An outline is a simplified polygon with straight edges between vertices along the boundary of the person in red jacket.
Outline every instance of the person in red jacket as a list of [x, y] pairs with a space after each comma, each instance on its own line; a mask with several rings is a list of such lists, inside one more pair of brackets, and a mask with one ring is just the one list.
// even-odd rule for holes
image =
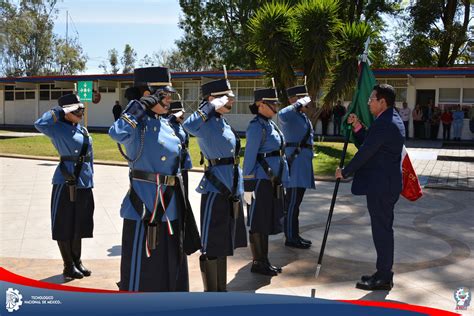
[[450, 138], [450, 136], [451, 124], [453, 120], [453, 116], [451, 112], [446, 108], [445, 108], [443, 113], [441, 116], [441, 121], [443, 125], [443, 140], [449, 140]]

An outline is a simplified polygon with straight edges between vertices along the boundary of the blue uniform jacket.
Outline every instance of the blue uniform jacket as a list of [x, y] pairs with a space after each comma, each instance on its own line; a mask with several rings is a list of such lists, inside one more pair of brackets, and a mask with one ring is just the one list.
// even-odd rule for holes
[[344, 178], [354, 174], [352, 186], [352, 193], [356, 195], [366, 195], [370, 192], [376, 194], [400, 194], [402, 187], [401, 154], [405, 138], [405, 130], [403, 122], [397, 111], [391, 107], [384, 111], [372, 124], [368, 130], [362, 129], [357, 132], [355, 136], [361, 145], [357, 153], [349, 163], [342, 171]]
[[[285, 142], [285, 139], [278, 133], [276, 124], [269, 119], [259, 115], [251, 120], [246, 132], [246, 144], [243, 169], [244, 179], [244, 186], [247, 191], [253, 191], [257, 179], [269, 179], [262, 166], [257, 160], [257, 154], [262, 153], [269, 153], [280, 149], [281, 142]], [[264, 158], [272, 170], [274, 176], [278, 176], [280, 169], [280, 157], [276, 156]], [[284, 160], [283, 169], [281, 181], [284, 185], [288, 185], [289, 180], [288, 171], [288, 165], [285, 157]]]
[[[36, 129], [49, 137], [60, 156], [79, 156], [84, 141], [84, 137], [89, 137], [89, 144], [86, 155], [91, 157], [91, 161], [83, 163], [81, 171], [77, 180], [77, 188], [93, 188], [93, 161], [92, 138], [83, 134], [83, 127], [79, 124], [75, 125], [64, 119], [64, 111], [61, 107], [56, 107], [51, 110], [44, 113], [34, 124]], [[52, 180], [52, 184], [64, 184], [65, 180], [58, 165], [56, 169]], [[70, 174], [74, 173], [74, 161], [65, 161], [66, 168]]]
[[[308, 129], [310, 129], [310, 135], [306, 143], [313, 146], [313, 136], [314, 134], [312, 124], [305, 114], [297, 110], [294, 104], [281, 109], [278, 113], [282, 131], [286, 141], [289, 143], [302, 141]], [[290, 169], [290, 177], [288, 185], [285, 187], [292, 188], [298, 187], [303, 188], [315, 188], [314, 175], [312, 162], [313, 156], [313, 150], [309, 148], [302, 148], [300, 153], [291, 164]], [[288, 147], [285, 149], [286, 157], [289, 158], [296, 148], [294, 147]]]
[[[184, 129], [181, 124], [176, 121], [174, 116], [170, 115], [168, 118], [171, 125], [171, 126], [175, 132], [175, 134], [179, 137], [181, 142], [182, 148], [184, 148], [186, 143], [190, 144], [189, 143], [189, 135]], [[192, 169], [192, 162], [191, 157], [189, 153], [189, 148], [185, 149], [183, 149], [182, 155], [184, 155], [184, 162], [182, 166], [181, 166], [183, 170], [188, 170]]]
[[[198, 143], [202, 152], [207, 159], [211, 159], [233, 157], [235, 153], [236, 139], [232, 131], [230, 126], [220, 114], [216, 112], [209, 102], [203, 101], [199, 110], [195, 112], [187, 118], [183, 124], [185, 130], [198, 138]], [[233, 165], [221, 165], [210, 167], [209, 171], [215, 175], [231, 192], [232, 190], [234, 169]], [[203, 177], [196, 191], [202, 194], [210, 192], [220, 193], [205, 177]], [[239, 166], [239, 177], [236, 195], [241, 195], [243, 192], [242, 172]]]
[[[131, 113], [125, 113], [109, 128], [109, 135], [117, 142], [124, 145], [128, 157], [134, 159], [137, 155], [140, 145], [140, 133], [142, 126], [145, 126], [144, 144], [142, 154], [138, 160], [133, 165], [129, 163], [130, 168], [163, 175], [173, 175], [180, 172], [178, 161], [181, 150], [181, 141], [172, 128], [167, 118], [147, 112], [144, 119], [140, 122]], [[145, 203], [147, 210], [152, 211], [155, 202], [157, 186], [155, 184], [137, 180], [132, 180], [133, 187], [140, 199]], [[139, 220], [140, 217], [132, 205], [128, 193], [123, 200], [120, 217], [133, 220]], [[166, 214], [170, 221], [177, 219], [178, 215], [176, 199], [176, 194], [173, 194], [170, 203], [166, 207]], [[132, 100], [127, 108], [133, 105], [132, 103], [139, 101]], [[162, 216], [162, 221], [166, 221], [166, 217]]]

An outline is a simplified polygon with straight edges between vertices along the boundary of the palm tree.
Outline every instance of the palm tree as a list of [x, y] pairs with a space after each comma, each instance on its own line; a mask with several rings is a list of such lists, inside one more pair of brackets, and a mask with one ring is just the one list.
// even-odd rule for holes
[[266, 71], [267, 75], [275, 77], [279, 89], [291, 86], [296, 84], [295, 69], [302, 69], [307, 78], [308, 90], [314, 101], [319, 101], [317, 97], [323, 89], [327, 92], [322, 99], [320, 111], [313, 109], [308, 114], [314, 126], [322, 109], [329, 107], [341, 96], [348, 92], [354, 86], [357, 76], [357, 57], [364, 51], [364, 43], [371, 33], [370, 27], [364, 23], [342, 23], [339, 17], [339, 1], [325, 0], [304, 0], [292, 6], [284, 2], [274, 2], [268, 3], [258, 10], [250, 21], [249, 26], [251, 36], [249, 48], [257, 57], [257, 63]]

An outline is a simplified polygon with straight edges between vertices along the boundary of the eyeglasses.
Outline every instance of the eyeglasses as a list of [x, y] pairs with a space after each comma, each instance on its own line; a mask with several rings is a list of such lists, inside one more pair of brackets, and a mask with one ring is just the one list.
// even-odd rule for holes
[[85, 109], [84, 108], [80, 108], [72, 112], [71, 113], [75, 115], [81, 115], [83, 114]]
[[375, 97], [369, 97], [368, 102], [371, 102], [373, 100], [378, 100], [376, 101], [381, 100], [379, 98]]

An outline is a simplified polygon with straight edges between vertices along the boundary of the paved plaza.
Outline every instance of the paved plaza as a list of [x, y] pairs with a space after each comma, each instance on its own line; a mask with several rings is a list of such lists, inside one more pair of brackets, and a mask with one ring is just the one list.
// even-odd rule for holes
[[[283, 234], [270, 237], [270, 261], [283, 267], [283, 273], [273, 278], [250, 273], [251, 252], [249, 248], [237, 250], [235, 256], [229, 258], [228, 279], [228, 291], [235, 291], [309, 296], [314, 287], [318, 298], [389, 301], [421, 305], [453, 311], [455, 304], [453, 293], [456, 288], [464, 286], [474, 289], [474, 191], [474, 163], [469, 161], [474, 155], [474, 150], [431, 148], [409, 148], [413, 163], [424, 186], [424, 197], [414, 203], [401, 198], [395, 208], [395, 286], [391, 292], [382, 291], [370, 292], [358, 290], [354, 286], [360, 275], [374, 272], [375, 255], [365, 197], [350, 195], [350, 183], [341, 183], [321, 272], [318, 279], [313, 278], [334, 186], [333, 182], [317, 182], [315, 191], [308, 191], [303, 202], [300, 218], [302, 235], [314, 242], [310, 250], [302, 250], [285, 247]], [[51, 178], [56, 165], [55, 161], [10, 158], [4, 157], [0, 159], [0, 265], [15, 273], [38, 280], [62, 284], [62, 262], [56, 243], [51, 240], [50, 206]], [[126, 167], [95, 164], [95, 223], [93, 239], [85, 239], [83, 243], [83, 261], [93, 272], [92, 277], [70, 281], [68, 285], [106, 289], [117, 289], [115, 284], [119, 279], [122, 220], [119, 216], [120, 205], [129, 185]], [[188, 257], [191, 291], [203, 291], [197, 254]], [[193, 208], [198, 223], [200, 195], [190, 189]], [[190, 172], [190, 188], [194, 188], [202, 176], [201, 172]], [[456, 161], [438, 160], [439, 156], [468, 157]]]

